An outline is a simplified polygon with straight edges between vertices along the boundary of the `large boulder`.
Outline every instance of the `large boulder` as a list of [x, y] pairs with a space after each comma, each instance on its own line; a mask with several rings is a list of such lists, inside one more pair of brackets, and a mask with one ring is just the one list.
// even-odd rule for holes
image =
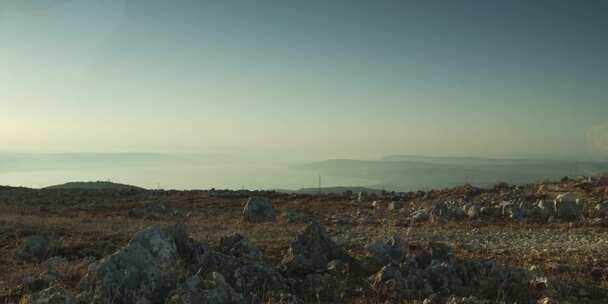
[[243, 210], [243, 217], [245, 221], [256, 223], [263, 222], [271, 222], [276, 220], [276, 213], [274, 209], [270, 200], [266, 198], [262, 197], [251, 197], [247, 202]]
[[89, 266], [89, 271], [81, 281], [79, 286], [85, 295], [92, 298], [92, 303], [99, 304], [144, 303], [157, 304], [164, 303], [171, 290], [175, 289], [176, 279], [175, 269], [177, 254], [177, 249], [174, 241], [169, 234], [153, 226], [136, 234], [126, 246], [120, 249], [115, 253]]
[[17, 257], [21, 259], [28, 260], [41, 260], [45, 258], [48, 254], [50, 245], [50, 241], [48, 237], [39, 235], [36, 235], [25, 238], [22, 242], [16, 252]]
[[63, 289], [56, 287], [51, 287], [33, 294], [25, 296], [20, 302], [22, 304], [76, 304], [77, 302], [75, 298]]
[[128, 246], [136, 245], [136, 244], [141, 246], [149, 252], [154, 258], [165, 259], [175, 259], [178, 255], [176, 243], [172, 236], [168, 232], [164, 231], [157, 227], [149, 227], [135, 234], [129, 242]]
[[557, 218], [565, 220], [576, 220], [580, 216], [581, 212], [579, 204], [579, 200], [571, 193], [565, 193], [567, 194], [562, 194], [558, 196], [555, 200], [555, 211]]
[[341, 259], [350, 260], [342, 248], [332, 241], [323, 228], [318, 222], [314, 221], [306, 228], [306, 230], [297, 236], [295, 241], [291, 243], [287, 254], [283, 262], [283, 264], [287, 273], [296, 273], [303, 274], [312, 273], [320, 271], [326, 271], [328, 262], [335, 259]]

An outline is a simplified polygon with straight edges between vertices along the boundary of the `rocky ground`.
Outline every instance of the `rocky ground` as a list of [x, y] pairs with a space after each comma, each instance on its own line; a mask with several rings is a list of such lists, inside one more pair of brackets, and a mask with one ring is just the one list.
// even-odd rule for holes
[[469, 186], [423, 192], [371, 194], [299, 195], [268, 192], [231, 191], [198, 191], [94, 190], [0, 188], [0, 303], [409, 303], [608, 303], [608, 177], [586, 177], [524, 186], [497, 185], [491, 189], [479, 189]]

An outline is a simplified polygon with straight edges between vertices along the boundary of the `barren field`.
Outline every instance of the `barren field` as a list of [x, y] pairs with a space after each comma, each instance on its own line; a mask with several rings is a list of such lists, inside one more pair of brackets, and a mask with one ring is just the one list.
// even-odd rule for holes
[[[502, 185], [489, 189], [478, 189], [469, 186], [418, 193], [388, 193], [376, 196], [347, 193], [331, 195], [298, 195], [269, 192], [105, 190], [41, 190], [0, 187], [0, 303], [72, 303], [132, 303], [125, 296], [142, 296], [142, 303], [189, 303], [187, 299], [207, 299], [205, 303], [548, 303], [608, 303], [608, 230], [605, 219], [607, 209], [601, 203], [608, 200], [608, 181], [604, 178], [583, 178], [521, 187]], [[104, 287], [99, 274], [89, 275], [120, 252], [138, 232], [154, 226], [163, 235], [166, 228], [177, 223], [185, 223], [190, 233], [181, 241], [172, 233], [169, 240], [180, 254], [174, 261], [175, 283], [161, 296], [148, 297], [141, 285], [155, 286], [140, 273], [138, 282], [123, 288], [135, 288], [133, 292], [125, 291], [113, 300], [104, 299], [100, 290]], [[194, 248], [204, 248], [200, 256], [214, 254], [246, 266], [259, 267], [272, 279], [262, 279], [261, 287], [224, 271], [219, 261], [211, 271], [207, 258], [193, 256]], [[249, 197], [263, 196], [271, 201], [276, 214], [275, 220], [257, 222], [244, 220], [243, 209]], [[565, 216], [551, 206], [550, 215], [538, 207], [540, 201], [553, 202], [562, 193], [576, 198], [576, 214]], [[46, 237], [49, 247], [26, 258], [22, 252], [25, 240], [34, 235]], [[49, 291], [48, 287], [56, 287], [55, 292], [68, 294], [63, 302], [44, 301], [41, 291]], [[199, 293], [181, 288], [200, 275]], [[230, 297], [208, 299], [221, 287], [224, 295], [230, 292]], [[237, 234], [247, 241], [233, 242], [225, 238]], [[205, 274], [206, 270], [222, 274], [222, 279]], [[274, 290], [270, 281], [282, 286]], [[324, 261], [317, 267], [320, 255]]]

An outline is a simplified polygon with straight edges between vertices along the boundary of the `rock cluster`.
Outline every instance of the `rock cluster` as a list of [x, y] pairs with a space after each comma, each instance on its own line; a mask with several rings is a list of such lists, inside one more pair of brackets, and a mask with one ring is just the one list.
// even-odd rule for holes
[[520, 296], [530, 279], [530, 274], [526, 271], [509, 268], [492, 262], [485, 262], [473, 260], [461, 260], [453, 257], [450, 247], [442, 243], [432, 242], [424, 244], [410, 244], [399, 238], [394, 238], [384, 242], [376, 242], [367, 247], [368, 257], [379, 263], [380, 269], [374, 274], [369, 277], [369, 282], [378, 293], [389, 299], [412, 299], [432, 297], [445, 299], [439, 303], [444, 303], [450, 295], [453, 303], [470, 303], [468, 302], [460, 302], [457, 297], [465, 297], [474, 294], [491, 299], [495, 299], [499, 296], [508, 298], [515, 295], [501, 294], [518, 287]]
[[[542, 199], [536, 200], [531, 200], [516, 196], [514, 199], [501, 201], [500, 203], [493, 201], [486, 203], [476, 203], [449, 201], [435, 201], [431, 207], [423, 208], [413, 211], [410, 215], [410, 219], [414, 222], [422, 222], [429, 221], [433, 223], [443, 224], [449, 221], [469, 219], [471, 220], [487, 218], [493, 219], [502, 218], [517, 221], [525, 221], [529, 219], [544, 221], [549, 221], [555, 219], [565, 221], [576, 221], [582, 218], [582, 208], [580, 200], [570, 193], [566, 193], [557, 196], [554, 200]], [[608, 216], [608, 202], [597, 204], [594, 209], [595, 217], [603, 217]]]
[[323, 228], [318, 222], [313, 221], [302, 234], [298, 235], [296, 239], [290, 246], [286, 256], [283, 261], [283, 265], [287, 273], [292, 274], [305, 274], [325, 271], [329, 262], [336, 259], [350, 259], [342, 248], [332, 241]]
[[113, 254], [89, 266], [89, 270], [78, 286], [82, 291], [78, 298], [96, 303], [173, 303], [214, 303], [221, 304], [244, 303], [261, 303], [264, 297], [299, 299], [289, 293], [290, 288], [285, 277], [266, 262], [260, 250], [246, 238], [238, 234], [227, 236], [221, 239], [218, 247], [213, 249], [203, 242], [195, 241], [188, 236], [188, 227], [182, 224], [177, 224], [164, 229], [153, 226], [135, 234], [128, 244]]

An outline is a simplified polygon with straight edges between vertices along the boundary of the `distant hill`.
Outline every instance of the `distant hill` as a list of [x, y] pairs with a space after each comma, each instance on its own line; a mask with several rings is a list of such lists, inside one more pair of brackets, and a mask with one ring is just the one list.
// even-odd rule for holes
[[[339, 187], [324, 187], [320, 189], [321, 193], [326, 194], [339, 194], [343, 193], [347, 191], [351, 191], [354, 193], [364, 192], [369, 193], [380, 193], [383, 191], [379, 189], [370, 188], [366, 187], [354, 187], [343, 186]], [[286, 193], [307, 194], [319, 194], [319, 188], [302, 188], [297, 190], [277, 189], [274, 191]]]
[[374, 188], [403, 191], [437, 188], [450, 187], [468, 183], [477, 186], [486, 187], [491, 186], [499, 182], [505, 182], [513, 184], [525, 184], [545, 180], [555, 180], [567, 176], [573, 177], [578, 176], [592, 175], [601, 172], [608, 172], [608, 162], [598, 162], [563, 160], [511, 159], [500, 159], [456, 157], [393, 156], [377, 160], [359, 160], [339, 159], [327, 160], [299, 166], [299, 169], [314, 172], [323, 176], [338, 177], [342, 176], [370, 180], [374, 182], [363, 186]]
[[109, 182], [99, 181], [93, 182], [69, 182], [64, 184], [51, 186], [44, 188], [45, 189], [101, 189], [122, 190], [146, 190], [140, 187], [129, 185]]

